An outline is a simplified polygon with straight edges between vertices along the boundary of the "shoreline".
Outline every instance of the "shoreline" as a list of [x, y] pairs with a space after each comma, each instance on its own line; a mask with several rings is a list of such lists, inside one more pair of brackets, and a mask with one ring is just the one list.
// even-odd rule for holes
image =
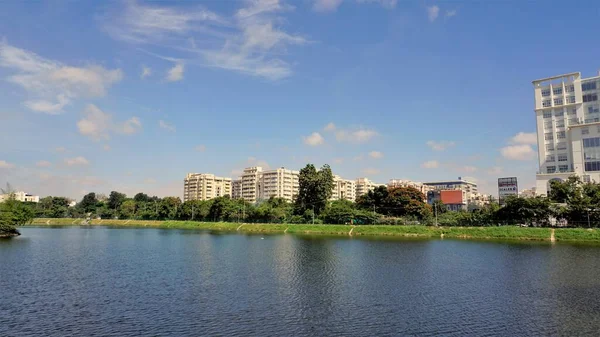
[[323, 235], [335, 235], [351, 237], [364, 236], [452, 239], [477, 240], [508, 240], [554, 242], [600, 242], [600, 230], [596, 229], [574, 228], [546, 228], [507, 226], [485, 227], [441, 227], [412, 225], [408, 226], [398, 225], [321, 225], [299, 224], [264, 224], [213, 222], [136, 220], [92, 220], [88, 222], [83, 219], [59, 218], [54, 219], [46, 218], [36, 218], [28, 226], [105, 226], [139, 228], [188, 229], [206, 230], [218, 232], [230, 232], [276, 234]]

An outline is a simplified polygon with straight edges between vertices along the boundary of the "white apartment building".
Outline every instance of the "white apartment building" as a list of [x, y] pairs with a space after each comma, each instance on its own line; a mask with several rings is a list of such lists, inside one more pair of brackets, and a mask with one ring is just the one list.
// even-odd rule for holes
[[231, 178], [218, 177], [212, 174], [200, 173], [188, 173], [184, 181], [184, 202], [190, 200], [206, 200], [232, 194]]
[[290, 202], [292, 202], [299, 191], [299, 171], [290, 170], [282, 167], [274, 170], [263, 171], [260, 180], [259, 199], [268, 199], [271, 197], [283, 198]]
[[378, 186], [387, 186], [384, 184], [380, 184], [373, 182], [367, 178], [359, 178], [355, 180], [356, 191], [355, 198], [357, 198], [373, 190]]
[[573, 175], [580, 176], [583, 181], [591, 181], [600, 182], [600, 104], [598, 100], [600, 85], [600, 76], [585, 78], [581, 78], [581, 73], [576, 72], [533, 81], [537, 130], [539, 170], [536, 175], [536, 194], [541, 195], [547, 195], [551, 180], [564, 180]]
[[242, 198], [250, 203], [254, 203], [260, 200], [268, 199], [271, 197], [283, 198], [291, 202], [298, 193], [299, 189], [299, 171], [286, 169], [282, 167], [277, 169], [264, 171], [262, 167], [249, 167], [244, 170], [240, 180], [233, 180], [233, 189], [232, 198]]
[[396, 179], [392, 179], [387, 183], [388, 188], [403, 187], [412, 187], [418, 190], [426, 196], [428, 191], [432, 190], [433, 188], [420, 182], [416, 182], [408, 180]]
[[467, 201], [477, 199], [475, 198], [479, 196], [477, 184], [473, 182], [465, 180], [458, 176], [458, 180], [445, 181], [435, 182], [426, 182], [422, 184], [428, 186], [432, 190], [438, 191], [445, 190], [462, 190], [464, 193], [464, 197]]
[[356, 198], [356, 183], [354, 180], [350, 180], [344, 179], [338, 175], [334, 175], [333, 178], [334, 185], [332, 193], [330, 200], [348, 200], [354, 202]]
[[231, 197], [235, 199], [237, 199], [241, 198], [242, 194], [242, 182], [241, 178], [239, 179], [232, 180], [232, 192]]
[[23, 202], [35, 202], [35, 203], [39, 202], [39, 196], [32, 195], [27, 193], [23, 191], [18, 191], [8, 194], [1, 194], [0, 197], [0, 202], [7, 200], [12, 196], [15, 200]]

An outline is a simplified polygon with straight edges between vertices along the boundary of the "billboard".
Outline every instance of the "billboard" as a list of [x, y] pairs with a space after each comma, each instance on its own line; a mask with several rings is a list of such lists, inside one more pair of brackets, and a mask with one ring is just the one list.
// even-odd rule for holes
[[440, 197], [442, 202], [447, 205], [456, 204], [464, 204], [467, 202], [463, 200], [463, 191], [461, 190], [443, 190], [441, 191], [440, 192]]
[[504, 178], [498, 178], [498, 195], [501, 204], [503, 199], [509, 196], [518, 196], [518, 185], [516, 177], [508, 177]]

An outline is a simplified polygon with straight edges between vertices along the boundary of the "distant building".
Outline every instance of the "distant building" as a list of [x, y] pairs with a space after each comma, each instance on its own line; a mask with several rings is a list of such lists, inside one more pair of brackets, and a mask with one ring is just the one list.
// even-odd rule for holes
[[520, 197], [527, 198], [535, 197], [536, 195], [536, 188], [534, 187], [530, 189], [525, 189], [520, 192]]
[[209, 200], [217, 197], [221, 197], [227, 195], [231, 195], [232, 191], [231, 188], [231, 178], [218, 177], [212, 174], [200, 173], [188, 173], [184, 181], [184, 201], [195, 200]]
[[255, 203], [259, 199], [260, 181], [261, 176], [263, 171], [262, 167], [251, 167], [244, 169], [241, 179], [242, 183], [241, 198], [251, 203]]
[[446, 190], [461, 190], [465, 192], [467, 199], [471, 199], [478, 194], [478, 188], [476, 183], [465, 180], [460, 177], [459, 176], [458, 180], [442, 181], [436, 182], [424, 182], [423, 184], [430, 187], [433, 190], [439, 190], [437, 191]]
[[425, 200], [427, 197], [427, 193], [432, 190], [434, 188], [430, 186], [420, 182], [416, 182], [408, 180], [396, 179], [392, 179], [387, 183], [388, 188], [403, 187], [412, 187], [418, 190], [423, 194]]
[[518, 186], [516, 177], [508, 177], [504, 178], [498, 178], [498, 188], [499, 204], [503, 204], [504, 199], [509, 196], [518, 196]]
[[0, 202], [7, 200], [12, 196], [15, 200], [23, 202], [33, 202], [38, 203], [39, 201], [39, 196], [32, 195], [27, 193], [23, 191], [18, 191], [8, 194], [4, 194], [0, 195]]
[[283, 167], [272, 170], [265, 170], [261, 167], [249, 167], [244, 170], [240, 179], [232, 181], [233, 189], [232, 194], [233, 198], [240, 198], [251, 203], [255, 203], [260, 200], [268, 199], [272, 197], [283, 198], [290, 202], [297, 196], [299, 189], [299, 171], [287, 169]]
[[236, 180], [232, 180], [232, 193], [231, 197], [237, 199], [241, 198], [242, 194], [242, 180], [240, 179], [234, 179]]
[[331, 200], [348, 200], [354, 202], [356, 198], [356, 182], [353, 180], [343, 179], [341, 176], [333, 175], [334, 185], [332, 193]]
[[375, 189], [376, 187], [381, 186], [387, 186], [384, 184], [380, 184], [373, 182], [367, 178], [357, 178], [355, 182], [356, 190], [355, 197], [357, 198]]
[[427, 200], [428, 204], [432, 204], [436, 201], [441, 201], [447, 208], [447, 209], [452, 211], [467, 210], [468, 208], [468, 201], [466, 197], [466, 192], [462, 190], [458, 189], [448, 190], [440, 189], [438, 190], [432, 190], [427, 192]]

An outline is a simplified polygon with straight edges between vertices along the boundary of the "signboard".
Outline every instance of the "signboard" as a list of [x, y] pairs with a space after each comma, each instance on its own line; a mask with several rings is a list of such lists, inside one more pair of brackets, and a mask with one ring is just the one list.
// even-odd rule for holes
[[499, 202], [502, 203], [505, 198], [509, 196], [518, 196], [518, 186], [516, 177], [508, 177], [504, 178], [498, 178], [498, 190]]

